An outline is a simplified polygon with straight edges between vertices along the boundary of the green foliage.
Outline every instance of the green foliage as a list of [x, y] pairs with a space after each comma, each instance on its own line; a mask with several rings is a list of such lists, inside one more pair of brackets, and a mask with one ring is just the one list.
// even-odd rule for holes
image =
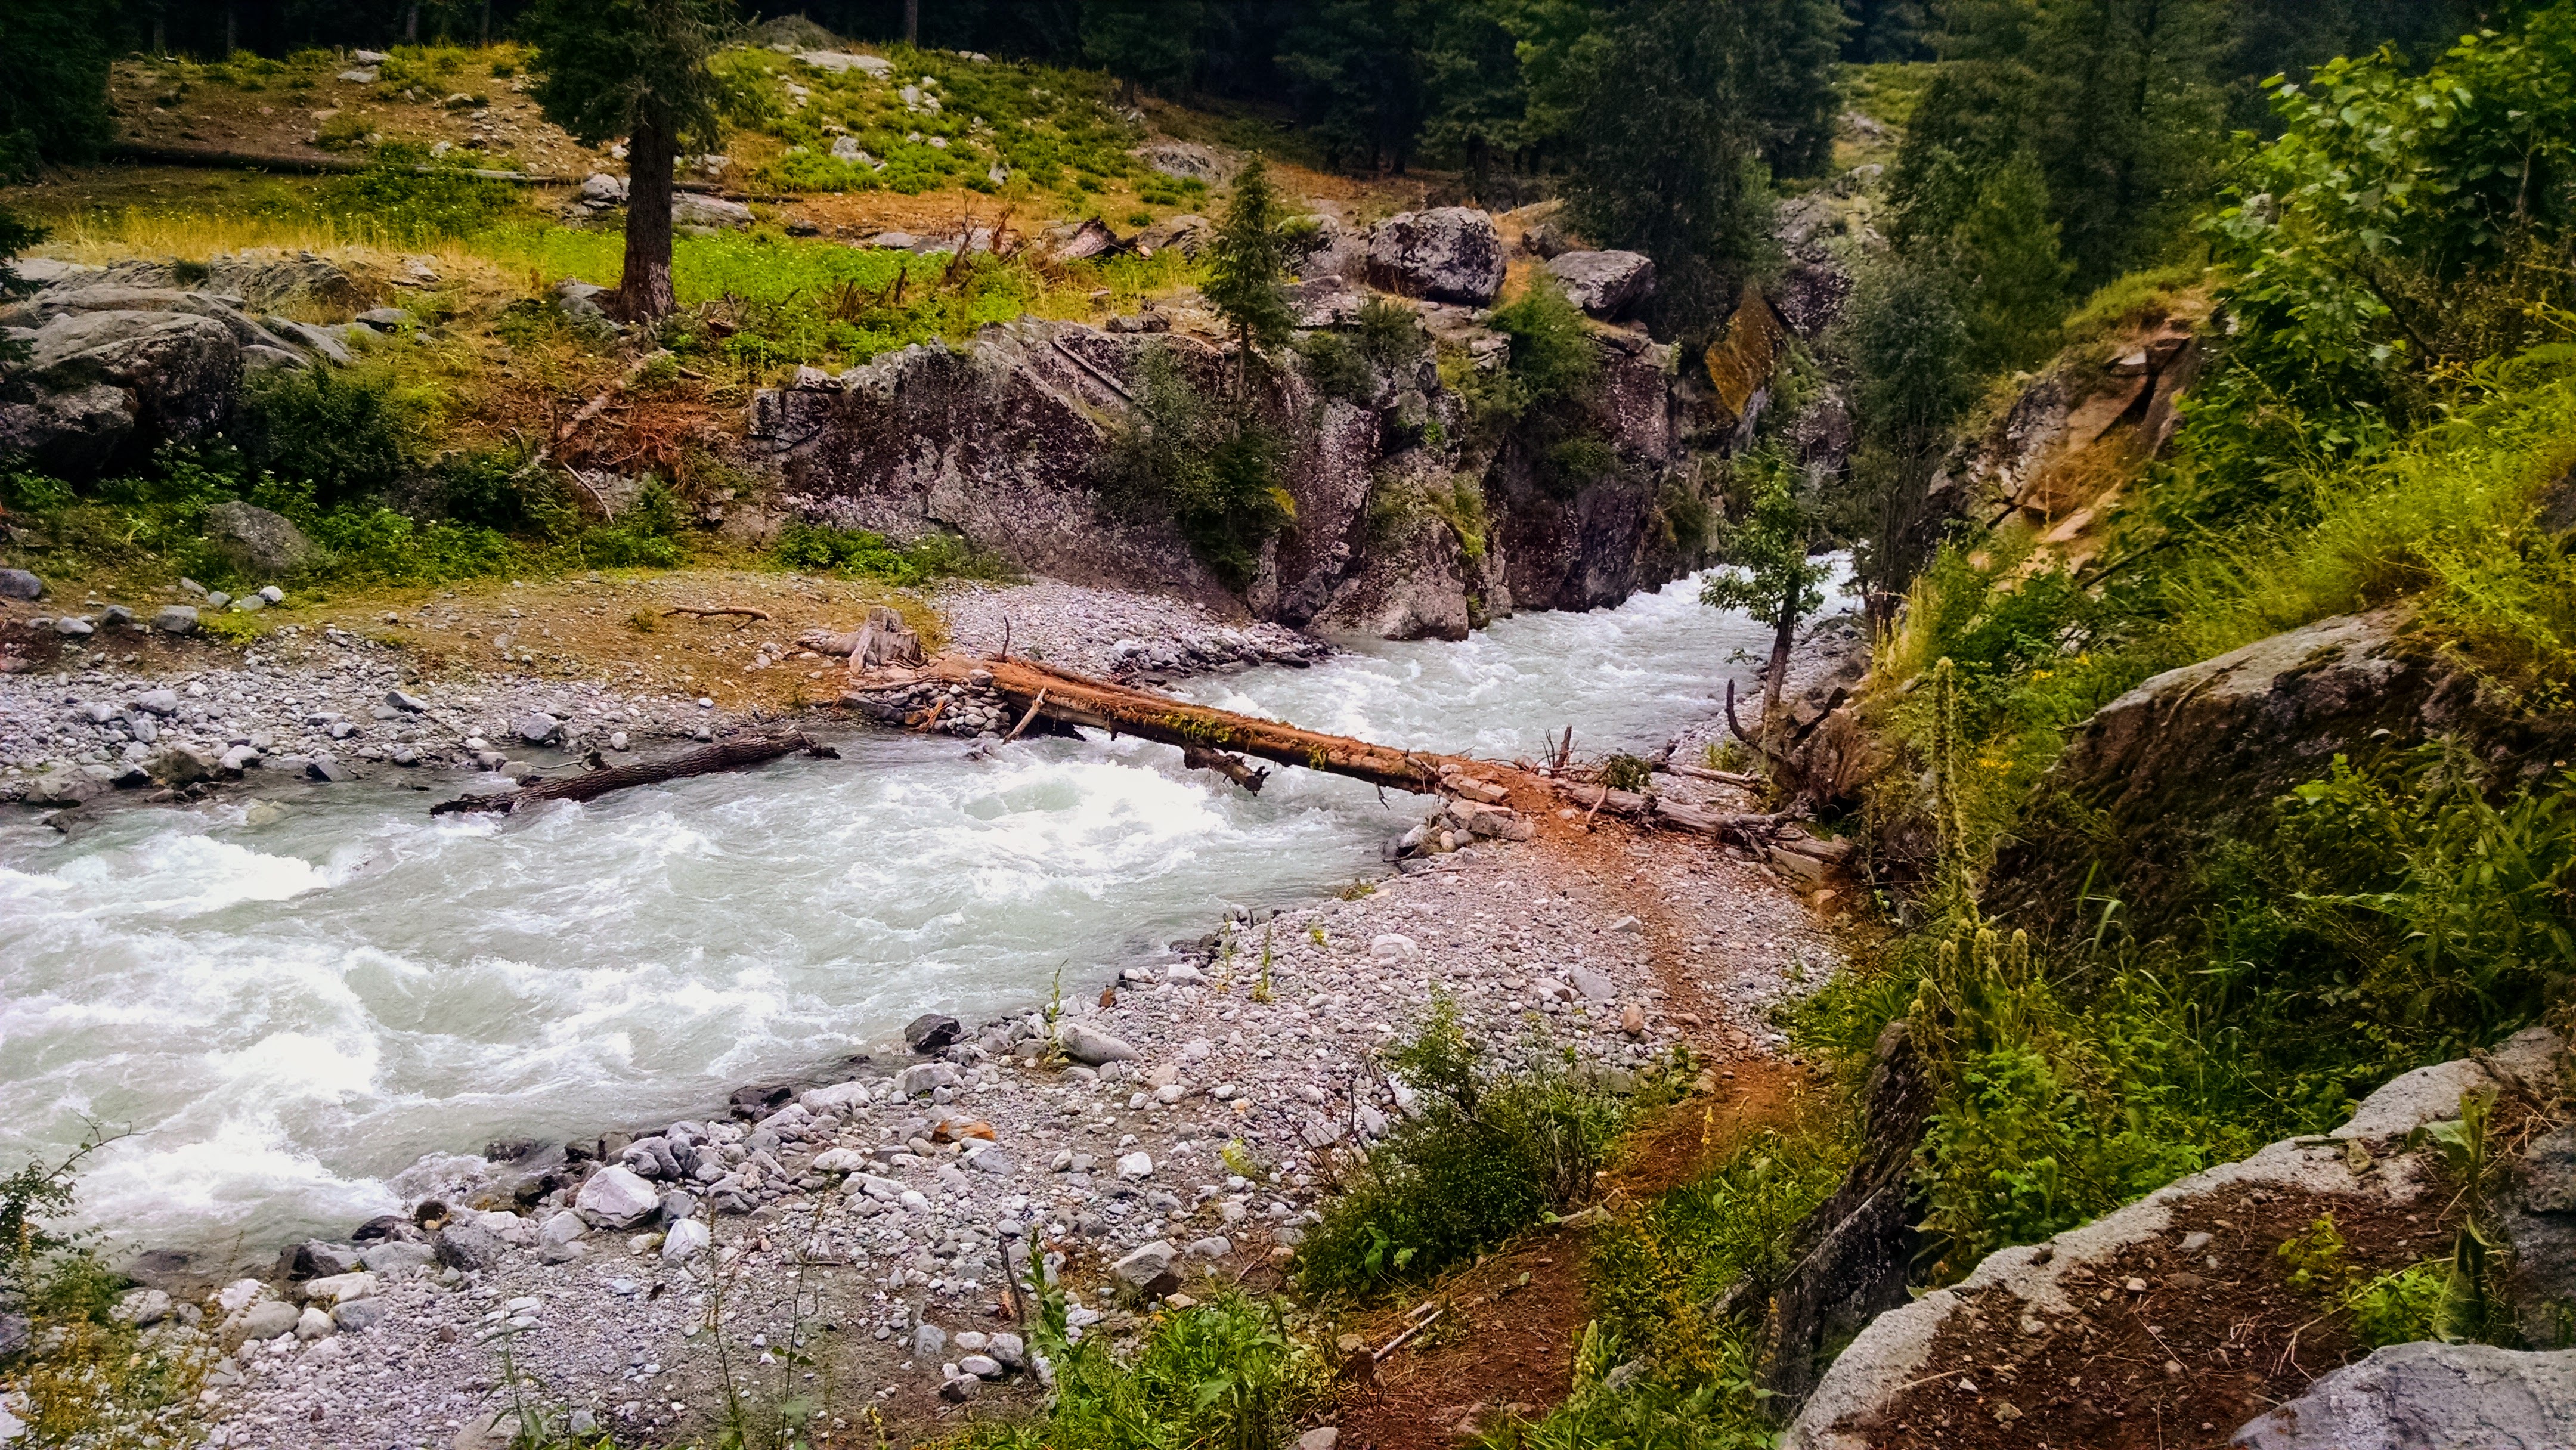
[[1602, 763], [1600, 777], [1603, 784], [1612, 789], [1632, 792], [1643, 791], [1651, 782], [1653, 767], [1651, 762], [1632, 754], [1618, 753], [1606, 758]]
[[2220, 297], [2236, 328], [2190, 406], [2180, 441], [2190, 466], [2157, 492], [2156, 522], [2175, 533], [2222, 530], [2275, 516], [2312, 518], [2302, 484], [2315, 472], [2386, 453], [2407, 429], [2429, 418], [2472, 368], [2568, 335], [2570, 284], [2560, 257], [2576, 224], [2576, 6], [2519, 8], [2505, 29], [2467, 37], [2422, 74], [2392, 52], [2330, 63], [2306, 85], [2277, 87], [2273, 101], [2285, 131], [2248, 161], [2233, 198], [2202, 226], [2216, 254], [2234, 273]]
[[436, 520], [422, 522], [388, 507], [351, 504], [299, 518], [298, 523], [331, 554], [320, 572], [339, 579], [404, 584], [428, 584], [506, 572], [521, 556], [506, 537], [491, 528]]
[[1210, 247], [1202, 293], [1235, 332], [1238, 346], [1238, 383], [1246, 374], [1251, 346], [1283, 343], [1293, 334], [1294, 318], [1283, 287], [1289, 267], [1304, 253], [1306, 232], [1287, 213], [1284, 201], [1270, 181], [1265, 164], [1255, 155], [1235, 178], [1232, 197]]
[[1905, 584], [1925, 562], [1923, 521], [1930, 482], [1950, 447], [1950, 432], [1977, 395], [1967, 359], [1971, 346], [1970, 328], [1955, 299], [1953, 276], [1937, 264], [1891, 259], [1864, 271], [1831, 341], [1851, 381], [1851, 398], [1861, 434], [1849, 474], [1825, 501], [1829, 517], [1854, 544], [1854, 571], [1873, 619], [1891, 618]]
[[1294, 503], [1281, 482], [1286, 446], [1278, 434], [1246, 407], [1214, 402], [1185, 376], [1167, 348], [1154, 347], [1142, 356], [1135, 388], [1135, 402], [1105, 463], [1101, 482], [1105, 501], [1114, 511], [1141, 518], [1172, 519], [1199, 559], [1229, 587], [1242, 588], [1257, 572], [1262, 544], [1294, 518]]
[[539, 79], [532, 93], [547, 118], [586, 145], [597, 146], [647, 127], [681, 148], [712, 149], [721, 138], [717, 108], [726, 95], [707, 66], [722, 28], [731, 18], [732, 0], [538, 0], [520, 20], [521, 34], [536, 47], [528, 67]]
[[648, 476], [638, 497], [614, 522], [584, 529], [573, 543], [573, 552], [589, 567], [678, 567], [689, 560], [685, 517], [679, 500], [660, 477]]
[[910, 543], [898, 545], [871, 531], [841, 529], [798, 522], [786, 526], [772, 554], [785, 567], [808, 572], [833, 572], [907, 588], [954, 576], [1003, 580], [1011, 575], [995, 557], [978, 553], [958, 535], [932, 532]]
[[1716, 548], [1728, 567], [1703, 579], [1701, 601], [1715, 608], [1741, 610], [1759, 622], [1779, 626], [1813, 614], [1824, 603], [1820, 584], [1829, 575], [1827, 565], [1812, 561], [1809, 552], [1813, 526], [1808, 505], [1798, 496], [1799, 471], [1776, 455], [1755, 452], [1735, 460], [1736, 470], [1750, 476], [1750, 507], [1744, 520], [1720, 528]]
[[87, 161], [113, 137], [114, 123], [108, 109], [107, 80], [113, 46], [111, 10], [87, 0], [15, 0], [0, 12], [0, 181], [30, 178], [40, 165], [62, 165]]
[[1329, 1397], [1331, 1370], [1321, 1354], [1293, 1330], [1284, 1304], [1226, 1292], [1206, 1303], [1160, 1317], [1130, 1361], [1120, 1362], [1102, 1333], [1065, 1345], [1061, 1328], [1062, 1300], [1051, 1295], [1041, 1342], [1055, 1364], [1056, 1395], [1043, 1411], [1025, 1419], [975, 1421], [957, 1442], [968, 1450], [1048, 1450], [1079, 1445], [1086, 1450], [1161, 1450], [1182, 1446], [1219, 1450], [1272, 1450], [1285, 1440], [1295, 1420]]
[[414, 245], [442, 238], [471, 236], [485, 229], [516, 207], [517, 200], [509, 183], [475, 176], [468, 167], [456, 159], [433, 159], [425, 148], [413, 144], [389, 143], [377, 147], [366, 170], [327, 181], [321, 191], [320, 211], [360, 232], [374, 232], [397, 244]]
[[[1536, 1423], [1506, 1422], [1478, 1442], [1488, 1450], [1768, 1450], [1778, 1433], [1752, 1380], [1758, 1347], [1742, 1325], [1708, 1315], [1703, 1307], [1745, 1276], [1773, 1277], [1787, 1270], [1792, 1231], [1839, 1184], [1851, 1153], [1846, 1123], [1830, 1114], [1799, 1131], [1757, 1133], [1695, 1178], [1632, 1209], [1596, 1234], [1588, 1267], [1597, 1319], [1583, 1332], [1568, 1398]], [[1630, 1361], [1642, 1362], [1646, 1372], [1615, 1388], [1604, 1381], [1608, 1370]]]
[[1083, 56], [1093, 64], [1127, 80], [1167, 93], [1187, 80], [1198, 55], [1197, 34], [1203, 18], [1203, 0], [1084, 0], [1080, 7], [1080, 31]]
[[1500, 1074], [1483, 1062], [1446, 997], [1437, 997], [1415, 1036], [1384, 1054], [1388, 1067], [1422, 1095], [1419, 1113], [1400, 1122], [1370, 1155], [1344, 1193], [1330, 1202], [1299, 1252], [1299, 1281], [1312, 1293], [1366, 1295], [1426, 1279], [1539, 1221], [1544, 1213], [1569, 1210], [1587, 1199], [1622, 1110], [1614, 1099], [1537, 1053], [1526, 1071]]
[[1506, 375], [1511, 388], [1501, 405], [1513, 417], [1528, 410], [1562, 404], [1589, 404], [1601, 373], [1599, 355], [1582, 314], [1551, 279], [1530, 286], [1518, 298], [1492, 311], [1491, 326], [1510, 341]]
[[204, 1380], [205, 1351], [174, 1351], [162, 1336], [145, 1336], [110, 1313], [126, 1281], [104, 1266], [89, 1245], [92, 1235], [65, 1226], [74, 1206], [77, 1170], [100, 1143], [94, 1138], [57, 1163], [31, 1162], [0, 1181], [0, 1315], [27, 1315], [25, 1347], [0, 1358], [14, 1392], [12, 1410], [25, 1421], [34, 1445], [111, 1445], [139, 1450], [177, 1450], [198, 1438], [187, 1411]]
[[[734, 124], [778, 138], [789, 150], [758, 173], [766, 184], [798, 189], [861, 190], [882, 188], [910, 195], [953, 184], [990, 185], [985, 176], [996, 162], [1035, 187], [1080, 189], [1132, 177], [1149, 199], [1165, 204], [1204, 196], [1204, 185], [1158, 177], [1128, 153], [1140, 138], [1139, 129], [1118, 112], [1110, 80], [1098, 73], [1002, 59], [982, 64], [947, 51], [885, 47], [897, 70], [882, 80], [858, 69], [830, 71], [764, 49], [736, 48], [718, 53], [711, 68], [724, 88], [726, 114]], [[834, 159], [829, 153], [842, 134], [884, 164], [882, 169]], [[905, 104], [899, 92], [908, 84], [940, 103], [936, 111]], [[802, 105], [786, 89], [792, 83], [808, 93]]]
[[1301, 337], [1296, 345], [1312, 383], [1322, 395], [1365, 405], [1374, 396], [1376, 373], [1357, 345], [1343, 334], [1320, 329]]
[[2059, 255], [2058, 225], [2047, 213], [2048, 194], [2036, 159], [2025, 150], [1985, 180], [1944, 249], [1962, 295], [1970, 345], [1965, 361], [1976, 373], [1987, 374], [2031, 365], [2054, 351], [2071, 268]]
[[1372, 293], [1357, 314], [1352, 334], [1362, 354], [1378, 366], [1402, 376], [1404, 371], [1419, 361], [1429, 349], [1430, 341], [1423, 329], [1418, 312], [1387, 295]]
[[309, 489], [314, 503], [326, 509], [348, 501], [385, 494], [414, 471], [418, 427], [396, 395], [392, 378], [382, 375], [353, 375], [328, 367], [274, 371], [255, 378], [244, 390], [229, 432], [253, 476], [264, 473]]
[[1573, 41], [1544, 91], [1570, 116], [1567, 200], [1577, 225], [1602, 245], [1643, 251], [1656, 261], [1659, 291], [1653, 308], [1659, 334], [1705, 344], [1732, 312], [1744, 283], [1773, 264], [1768, 176], [1812, 174], [1828, 159], [1836, 97], [1829, 76], [1842, 19], [1839, 5], [1820, 0], [1643, 0], [1604, 11], [1598, 28]]

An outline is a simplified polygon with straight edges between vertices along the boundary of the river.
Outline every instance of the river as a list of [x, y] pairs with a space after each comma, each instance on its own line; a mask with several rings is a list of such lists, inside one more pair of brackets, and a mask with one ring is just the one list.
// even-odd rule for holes
[[[283, 783], [202, 807], [121, 809], [69, 837], [15, 815], [0, 832], [0, 1166], [77, 1144], [92, 1122], [120, 1135], [85, 1171], [82, 1207], [120, 1241], [233, 1252], [348, 1227], [396, 1205], [398, 1172], [504, 1138], [555, 1139], [704, 1112], [742, 1082], [819, 1071], [861, 1052], [884, 1058], [905, 1020], [933, 1008], [974, 1020], [1065, 992], [1094, 991], [1117, 967], [1212, 929], [1221, 910], [1310, 897], [1379, 870], [1380, 843], [1421, 817], [1422, 799], [1283, 769], [1256, 798], [1144, 742], [1021, 741], [974, 762], [958, 742], [868, 731], [840, 737], [840, 761], [799, 760], [500, 819], [426, 816], [430, 796], [389, 781], [327, 787]], [[1711, 708], [1728, 675], [1749, 680], [1768, 631], [1701, 605], [1689, 580], [1608, 611], [1509, 618], [1459, 644], [1361, 642], [1312, 670], [1269, 668], [1190, 683], [1194, 698], [1338, 733], [1508, 759], [1570, 723], [1580, 752], [1651, 748]]]

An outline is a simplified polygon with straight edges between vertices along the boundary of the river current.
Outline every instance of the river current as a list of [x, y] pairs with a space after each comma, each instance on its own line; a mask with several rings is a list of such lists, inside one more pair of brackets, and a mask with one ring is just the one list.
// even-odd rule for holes
[[[910, 1017], [934, 1009], [972, 1020], [1096, 987], [1120, 967], [1212, 929], [1222, 910], [1308, 898], [1378, 870], [1381, 843], [1422, 816], [1424, 800], [1297, 770], [1276, 770], [1257, 798], [1142, 741], [1019, 741], [978, 762], [956, 741], [853, 731], [838, 761], [793, 760], [501, 820], [425, 814], [462, 777], [321, 787], [281, 783], [205, 807], [122, 809], [68, 838], [21, 815], [0, 826], [0, 1171], [79, 1142], [93, 1123], [119, 1135], [85, 1172], [82, 1207], [122, 1241], [230, 1251], [348, 1227], [396, 1205], [395, 1174], [503, 1138], [553, 1139], [705, 1112], [742, 1082], [819, 1071], [860, 1052], [884, 1055]], [[1700, 604], [1688, 580], [1610, 611], [1513, 617], [1459, 644], [1359, 642], [1315, 669], [1266, 668], [1189, 684], [1205, 702], [1389, 743], [1511, 759], [1570, 723], [1580, 752], [1651, 748], [1713, 708], [1728, 676], [1750, 681], [1769, 631]]]

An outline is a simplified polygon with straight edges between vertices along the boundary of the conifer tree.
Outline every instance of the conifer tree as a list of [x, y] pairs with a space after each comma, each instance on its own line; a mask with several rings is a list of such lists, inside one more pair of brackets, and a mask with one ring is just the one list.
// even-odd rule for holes
[[1208, 278], [1201, 293], [1235, 331], [1238, 351], [1236, 392], [1240, 400], [1247, 386], [1249, 361], [1255, 344], [1274, 345], [1286, 341], [1295, 328], [1285, 289], [1286, 272], [1304, 252], [1299, 235], [1260, 157], [1254, 156], [1236, 177], [1229, 204], [1212, 246]]
[[707, 66], [732, 11], [732, 0], [540, 0], [522, 23], [523, 34], [537, 47], [531, 68], [540, 78], [534, 94], [546, 117], [588, 146], [626, 137], [629, 180], [624, 262], [618, 298], [621, 311], [632, 320], [656, 320], [677, 307], [671, 278], [673, 169], [680, 151], [717, 145], [719, 84]]

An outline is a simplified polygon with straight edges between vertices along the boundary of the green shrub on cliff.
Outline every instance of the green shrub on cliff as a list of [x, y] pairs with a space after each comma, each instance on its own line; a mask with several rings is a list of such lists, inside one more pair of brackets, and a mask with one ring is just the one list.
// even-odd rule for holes
[[1150, 347], [1141, 358], [1133, 405], [1101, 467], [1104, 502], [1112, 512], [1136, 519], [1168, 519], [1212, 573], [1230, 588], [1242, 589], [1258, 570], [1262, 545], [1294, 518], [1294, 501], [1283, 485], [1286, 440], [1247, 404], [1210, 397], [1189, 381], [1167, 347]]

